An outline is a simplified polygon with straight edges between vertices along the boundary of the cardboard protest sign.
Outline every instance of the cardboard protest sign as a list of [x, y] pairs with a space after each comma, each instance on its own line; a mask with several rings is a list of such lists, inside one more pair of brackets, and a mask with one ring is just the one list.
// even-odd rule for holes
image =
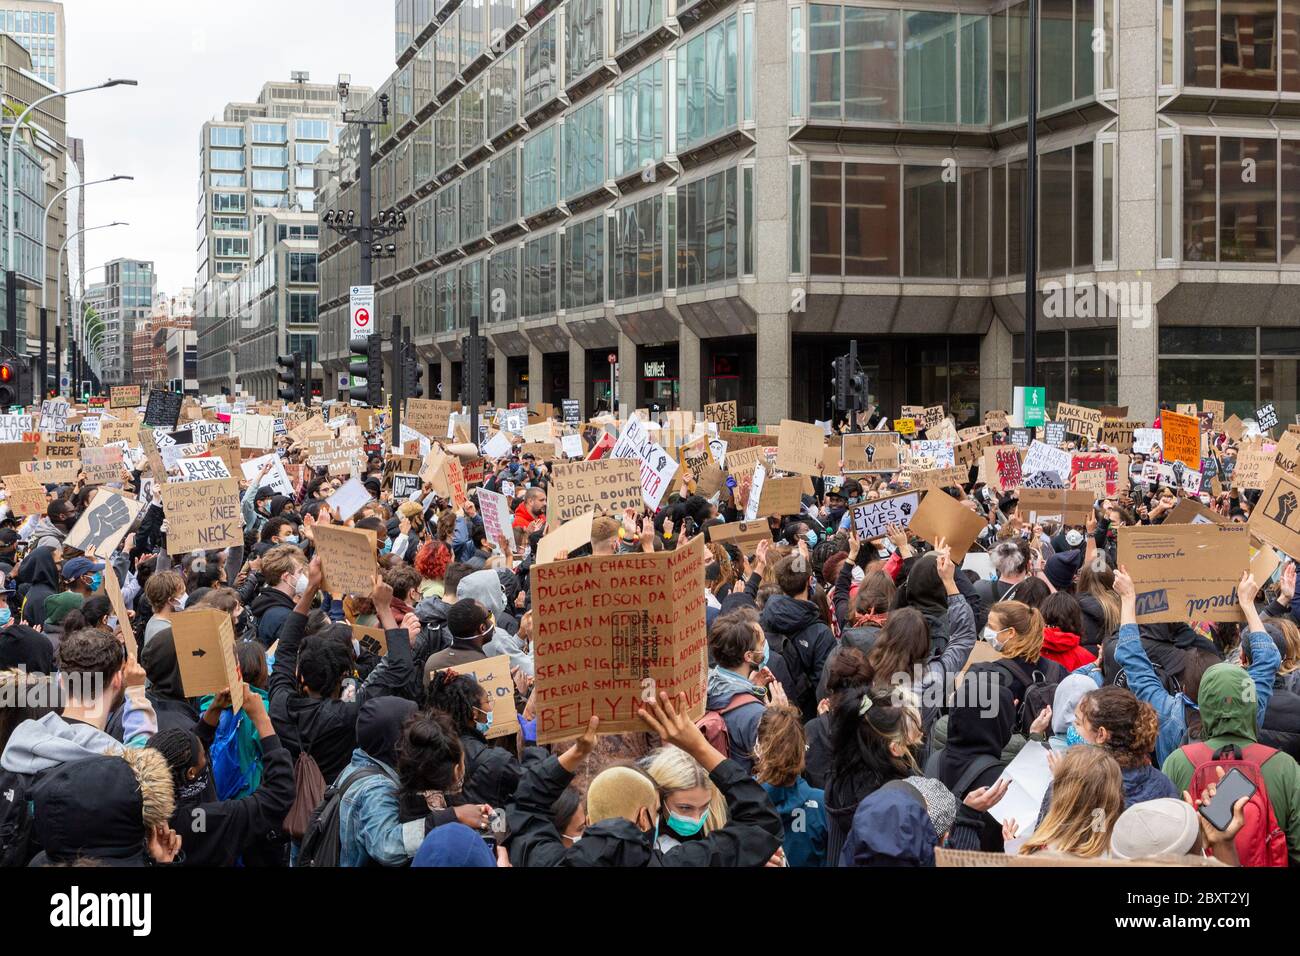
[[243, 545], [243, 529], [238, 482], [232, 478], [165, 483], [161, 488], [164, 509], [167, 516], [167, 548], [169, 554], [177, 555], [199, 550], [212, 550]]
[[951, 556], [954, 563], [960, 563], [980, 533], [987, 525], [985, 519], [956, 501], [949, 495], [941, 491], [927, 491], [909, 526], [913, 534], [933, 544], [941, 537], [945, 538], [951, 549]]
[[749, 554], [754, 553], [754, 545], [763, 540], [772, 541], [771, 529], [766, 519], [749, 522], [745, 521], [730, 521], [723, 524], [713, 525], [705, 530], [708, 542], [728, 543], [732, 544]]
[[901, 436], [911, 437], [916, 435], [918, 428], [916, 420], [912, 418], [900, 418], [894, 420], [892, 424], [893, 430]]
[[418, 474], [395, 473], [390, 476], [390, 486], [394, 501], [405, 501], [420, 493], [423, 483]]
[[51, 434], [68, 430], [71, 411], [69, 403], [62, 399], [48, 399], [41, 402], [40, 415], [38, 429], [43, 434]]
[[1008, 431], [1008, 443], [1017, 448], [1024, 449], [1029, 448], [1034, 430], [1029, 428], [1010, 428]]
[[233, 626], [229, 614], [220, 610], [203, 608], [179, 612], [171, 617], [171, 625], [183, 691], [186, 697], [194, 698], [210, 694], [218, 694], [230, 688], [232, 712], [238, 712], [243, 706], [243, 684], [236, 658]]
[[1067, 430], [1065, 422], [1046, 422], [1043, 428], [1043, 439], [1047, 444], [1059, 447], [1067, 441]]
[[719, 432], [733, 430], [737, 424], [737, 402], [733, 401], [707, 404], [704, 407], [704, 421], [715, 423]]
[[1234, 441], [1241, 441], [1244, 434], [1244, 423], [1235, 413], [1223, 421], [1222, 430], [1228, 437]]
[[230, 478], [231, 474], [224, 461], [219, 457], [196, 457], [179, 459], [174, 463], [181, 473], [179, 480], [185, 482]]
[[747, 499], [743, 519], [747, 521], [755, 521], [759, 516], [759, 509], [761, 504], [763, 487], [767, 476], [767, 468], [765, 462], [760, 461], [755, 464], [753, 472], [749, 475], [749, 485]]
[[926, 439], [912, 442], [909, 447], [911, 459], [928, 459], [933, 462], [934, 466], [951, 467], [956, 464], [953, 445], [950, 441]]
[[776, 468], [794, 474], [819, 475], [823, 448], [825, 444], [823, 431], [817, 425], [785, 419], [781, 423], [777, 446], [777, 455]]
[[802, 511], [801, 495], [804, 479], [798, 477], [767, 479], [763, 485], [756, 517], [799, 515]]
[[321, 558], [324, 590], [334, 596], [350, 595], [367, 596], [373, 588], [376, 569], [375, 536], [373, 531], [318, 523], [313, 531], [317, 553]]
[[1103, 422], [1103, 416], [1101, 411], [1083, 406], [1060, 402], [1057, 407], [1055, 421], [1064, 424], [1067, 433], [1090, 439], [1096, 438], [1100, 433]]
[[982, 458], [985, 450], [993, 446], [993, 436], [989, 433], [983, 433], [960, 441], [953, 446], [953, 465], [967, 468], [976, 467]]
[[208, 450], [211, 457], [219, 459], [224, 463], [229, 474], [234, 475], [242, 473], [242, 450], [237, 439], [222, 435], [211, 439], [208, 445]]
[[997, 491], [1006, 492], [1020, 486], [1022, 478], [1021, 453], [1014, 446], [998, 446], [986, 449], [984, 453], [985, 464], [984, 471], [986, 484]]
[[1001, 431], [1005, 430], [1009, 427], [1008, 414], [1005, 410], [992, 410], [986, 412], [984, 418], [984, 425], [994, 431]]
[[1185, 525], [1150, 527], [1122, 527], [1118, 529], [1118, 561], [1132, 577], [1137, 594], [1137, 617], [1139, 623], [1244, 620], [1237, 602], [1236, 587], [1249, 562], [1249, 530], [1242, 524], [1189, 524]]
[[275, 447], [275, 418], [268, 415], [232, 415], [230, 426], [230, 435], [240, 441], [241, 447], [266, 450]]
[[0, 419], [0, 443], [12, 443], [24, 441], [24, 436], [33, 431], [33, 416], [26, 414], [1, 414]]
[[1059, 479], [1061, 487], [1069, 479], [1072, 468], [1072, 457], [1070, 452], [1039, 441], [1033, 441], [1022, 463], [1022, 475], [1026, 477], [1041, 473], [1053, 475]]
[[884, 538], [889, 525], [897, 525], [904, 528], [908, 527], [919, 508], [921, 493], [914, 491], [869, 501], [850, 507], [852, 525], [862, 540]]
[[107, 566], [103, 575], [103, 590], [108, 596], [113, 615], [116, 619], [116, 627], [119, 638], [124, 643], [129, 661], [136, 661], [136, 643], [127, 608], [120, 589], [116, 571]]
[[1079, 475], [1093, 471], [1101, 471], [1105, 477], [1105, 490], [1102, 496], [1113, 496], [1117, 494], [1128, 473], [1128, 456], [1099, 453], [1076, 453], [1071, 456], [1070, 478], [1076, 488], [1081, 487], [1078, 481]]
[[65, 540], [65, 547], [83, 552], [93, 547], [100, 556], [107, 556], [113, 552], [126, 534], [129, 527], [144, 507], [143, 503], [101, 488], [94, 493], [89, 505]]
[[387, 655], [388, 645], [386, 632], [382, 628], [359, 625], [354, 623], [352, 627], [353, 638], [357, 641], [363, 651], [371, 653], [378, 657], [383, 657]]
[[454, 669], [457, 675], [473, 677], [486, 692], [489, 699], [488, 709], [492, 715], [492, 725], [484, 736], [491, 739], [515, 734], [519, 728], [518, 716], [515, 706], [515, 685], [511, 673], [509, 656], [502, 654], [468, 664], [457, 664]]
[[105, 420], [101, 422], [100, 435], [102, 442], [106, 445], [124, 441], [133, 446], [141, 444], [140, 423], [134, 419], [124, 421], [114, 420]]
[[70, 483], [75, 481], [80, 470], [80, 458], [60, 458], [56, 459], [25, 460], [17, 463], [19, 473], [35, 476], [42, 484], [55, 484]]
[[1277, 426], [1279, 421], [1277, 412], [1273, 403], [1266, 403], [1258, 408], [1256, 412], [1256, 418], [1257, 424], [1262, 432], [1269, 432]]
[[675, 551], [574, 559], [535, 567], [531, 574], [535, 637], [537, 731], [539, 744], [569, 739], [584, 733], [592, 714], [600, 717], [599, 732], [616, 734], [642, 730], [645, 725], [636, 715], [636, 704], [654, 694], [687, 695], [687, 719], [698, 720], [703, 716], [707, 675], [703, 543], [699, 536]]
[[404, 422], [417, 431], [432, 439], [444, 439], [449, 438], [450, 415], [459, 411], [460, 405], [456, 402], [425, 399], [412, 399], [407, 399]]
[[19, 516], [35, 515], [39, 517], [46, 514], [49, 503], [49, 498], [44, 488], [36, 478], [30, 475], [12, 474], [3, 476], [7, 504], [12, 513]]
[[110, 409], [133, 409], [142, 404], [141, 385], [127, 385], [125, 386], [114, 386], [110, 388], [110, 398], [109, 405]]
[[1164, 460], [1169, 463], [1180, 461], [1187, 467], [1199, 470], [1201, 461], [1200, 420], [1193, 416], [1183, 415], [1165, 410], [1161, 416], [1161, 425]]
[[909, 469], [907, 475], [913, 488], [921, 490], [936, 489], [951, 487], [960, 487], [969, 481], [969, 467], [956, 465], [936, 468], [916, 469]]
[[1131, 451], [1135, 454], [1139, 454], [1158, 457], [1162, 454], [1163, 438], [1163, 433], [1161, 429], [1149, 428], [1136, 428], [1134, 432]]
[[[898, 435], [893, 432], [874, 432], [868, 433], [850, 434], [843, 436], [840, 452], [844, 474], [869, 474], [894, 472], [900, 469], [901, 450]], [[838, 461], [824, 470], [828, 474], [837, 471]], [[833, 447], [827, 451], [833, 452]]]
[[1231, 480], [1233, 486], [1245, 490], [1263, 489], [1271, 479], [1275, 468], [1276, 453], [1266, 453], [1260, 445], [1244, 445], [1239, 448]]
[[640, 511], [643, 506], [642, 488], [639, 465], [634, 459], [606, 458], [593, 461], [558, 463], [552, 469], [551, 483], [548, 489], [547, 513], [548, 525], [557, 526], [587, 512], [597, 509], [606, 514], [620, 516], [628, 508]]
[[81, 469], [87, 485], [103, 484], [123, 481], [123, 458], [121, 450], [117, 448], [107, 448], [93, 447], [81, 449]]
[[1074, 490], [1085, 492], [1091, 495], [1094, 500], [1108, 497], [1110, 488], [1105, 471], [1097, 469], [1079, 472], [1073, 480]]
[[184, 400], [183, 394], [156, 390], [150, 390], [144, 420], [145, 425], [170, 431], [176, 427]]
[[19, 472], [21, 462], [31, 462], [35, 456], [35, 446], [27, 442], [20, 443], [0, 443], [0, 474], [14, 474]]
[[1273, 545], [1294, 559], [1300, 560], [1300, 478], [1279, 470], [1275, 472], [1262, 494], [1258, 504], [1252, 512], [1247, 526], [1250, 532], [1262, 541]]
[[657, 510], [678, 468], [676, 459], [667, 453], [651, 438], [647, 429], [637, 416], [633, 416], [624, 427], [610, 454], [614, 459], [632, 459], [638, 462], [643, 502], [648, 509]]
[[1055, 521], [1064, 525], [1084, 525], [1092, 512], [1095, 499], [1090, 492], [1065, 489], [1039, 489], [1028, 488], [1020, 490], [1019, 499], [1019, 510], [1022, 517], [1032, 524], [1050, 521]]
[[592, 527], [595, 517], [594, 513], [586, 512], [543, 536], [538, 543], [535, 566], [553, 562], [561, 552], [571, 552], [591, 542]]
[[1103, 420], [1100, 436], [1100, 444], [1113, 448], [1119, 453], [1129, 453], [1133, 451], [1134, 437], [1137, 430], [1145, 427], [1146, 423], [1141, 420], [1129, 420], [1108, 418]]
[[1275, 448], [1274, 468], [1289, 474], [1295, 474], [1300, 463], [1300, 434], [1289, 431], [1282, 435]]
[[1228, 519], [1206, 507], [1198, 501], [1190, 498], [1183, 498], [1165, 518], [1161, 525], [1198, 524], [1221, 524], [1228, 523]]
[[1223, 425], [1225, 418], [1225, 403], [1221, 401], [1203, 400], [1201, 404], [1202, 406], [1202, 414], [1210, 415], [1210, 431], [1217, 431]]

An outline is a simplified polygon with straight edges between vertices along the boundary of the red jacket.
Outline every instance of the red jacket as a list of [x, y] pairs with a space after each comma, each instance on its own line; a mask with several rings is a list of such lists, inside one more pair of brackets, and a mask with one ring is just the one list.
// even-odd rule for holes
[[541, 516], [534, 516], [529, 510], [525, 502], [521, 502], [515, 510], [512, 525], [515, 528], [526, 528]]
[[1073, 671], [1096, 660], [1094, 655], [1080, 647], [1080, 636], [1054, 627], [1045, 627], [1041, 656], [1060, 664], [1068, 670]]

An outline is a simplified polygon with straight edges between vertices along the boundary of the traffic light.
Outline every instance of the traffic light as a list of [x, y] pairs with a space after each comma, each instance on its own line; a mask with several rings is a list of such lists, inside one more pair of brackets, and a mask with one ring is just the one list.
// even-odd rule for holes
[[0, 364], [0, 407], [6, 407], [25, 404], [21, 398], [21, 385], [20, 363], [15, 359], [4, 359]]
[[350, 347], [353, 357], [349, 367], [349, 374], [354, 379], [365, 379], [365, 387], [353, 387], [349, 393], [350, 400], [358, 401], [365, 405], [376, 408], [383, 407], [383, 380], [382, 339], [378, 334], [355, 337], [350, 340]]
[[299, 375], [299, 355], [295, 354], [281, 355], [277, 357], [277, 366], [279, 366], [278, 379], [282, 386], [278, 393], [280, 398], [286, 402], [295, 403], [299, 401], [301, 396], [301, 383]]
[[424, 390], [421, 383], [424, 376], [424, 371], [417, 355], [408, 354], [403, 357], [404, 397], [408, 399], [419, 399], [424, 397]]
[[868, 389], [867, 377], [865, 372], [859, 370], [853, 372], [851, 382], [852, 380], [851, 392], [855, 409], [864, 409], [867, 407]]
[[850, 406], [851, 375], [849, 367], [849, 360], [847, 356], [841, 356], [833, 359], [832, 376], [832, 387], [834, 391], [834, 403], [837, 411], [847, 410]]

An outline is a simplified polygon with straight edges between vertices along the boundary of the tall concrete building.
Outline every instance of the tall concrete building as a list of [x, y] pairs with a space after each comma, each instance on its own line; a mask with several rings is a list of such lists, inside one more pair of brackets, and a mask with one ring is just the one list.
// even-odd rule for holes
[[63, 3], [38, 0], [0, 0], [0, 32], [10, 35], [31, 54], [33, 72], [46, 83], [60, 90], [66, 89], [66, 34]]
[[[133, 351], [136, 331], [151, 315], [158, 284], [153, 262], [129, 259], [115, 259], [105, 264], [105, 277], [102, 307], [95, 309], [103, 323], [103, 339], [98, 351], [102, 359], [101, 380], [107, 386], [133, 383]], [[88, 290], [87, 303], [93, 298]]]
[[[340, 112], [335, 86], [308, 83], [306, 74], [295, 74], [294, 81], [266, 83], [254, 103], [231, 102], [220, 119], [202, 125], [200, 201], [197, 213], [195, 306], [200, 345], [198, 378], [202, 389], [217, 394], [222, 388], [233, 389], [237, 378], [274, 380], [275, 352], [286, 347], [289, 336], [311, 336], [316, 333], [316, 229], [315, 172], [320, 154], [337, 141]], [[269, 286], [290, 282], [288, 266], [271, 254], [280, 240], [312, 242], [310, 270], [294, 259], [300, 277], [310, 271], [310, 302], [296, 279], [292, 312], [268, 310], [218, 319], [218, 312], [233, 299], [243, 305], [263, 295]], [[260, 262], [267, 263], [261, 275], [247, 278], [243, 293], [230, 287]], [[268, 322], [276, 342], [264, 350]], [[241, 344], [247, 337], [251, 348], [241, 352]], [[262, 222], [275, 221], [267, 232]]]
[[[369, 157], [359, 157], [352, 129], [341, 140], [339, 178], [323, 187], [321, 205], [356, 210], [358, 162], [372, 163], [376, 209], [401, 206], [411, 222], [394, 259], [377, 263], [378, 315], [409, 321], [430, 382], [449, 398], [462, 394], [461, 338], [476, 313], [489, 339], [489, 393], [497, 404], [578, 398], [587, 414], [604, 405], [698, 407], [735, 398], [742, 423], [826, 417], [832, 359], [857, 340], [872, 399], [885, 409], [942, 402], [966, 425], [990, 408], [1010, 408], [1012, 386], [1023, 381], [1029, 0], [806, 2], [691, 0], [396, 0], [396, 69], [383, 88], [394, 108]], [[1132, 416], [1151, 419], [1160, 403], [1218, 398], [1243, 417], [1270, 400], [1286, 421], [1299, 410], [1300, 334], [1289, 294], [1300, 279], [1300, 2], [1274, 0], [1038, 0], [1039, 6], [1037, 374], [1051, 401], [1128, 405]], [[332, 373], [348, 363], [347, 293], [360, 271], [357, 246], [332, 234], [322, 237], [322, 352]]]

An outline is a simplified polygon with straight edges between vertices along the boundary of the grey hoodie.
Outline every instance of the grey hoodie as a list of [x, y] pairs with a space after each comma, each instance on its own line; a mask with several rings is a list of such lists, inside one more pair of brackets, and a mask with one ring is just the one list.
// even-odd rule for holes
[[[496, 618], [503, 614], [506, 606], [505, 595], [500, 579], [495, 570], [488, 569], [470, 574], [461, 580], [457, 588], [457, 600], [479, 600]], [[508, 655], [512, 669], [517, 667], [527, 676], [534, 676], [534, 665], [531, 652], [526, 650], [522, 641], [498, 626], [490, 640], [484, 644], [483, 651], [487, 656]]]
[[33, 550], [43, 547], [61, 547], [65, 538], [65, 533], [54, 525], [47, 516], [41, 515], [33, 526], [31, 533], [31, 549]]

